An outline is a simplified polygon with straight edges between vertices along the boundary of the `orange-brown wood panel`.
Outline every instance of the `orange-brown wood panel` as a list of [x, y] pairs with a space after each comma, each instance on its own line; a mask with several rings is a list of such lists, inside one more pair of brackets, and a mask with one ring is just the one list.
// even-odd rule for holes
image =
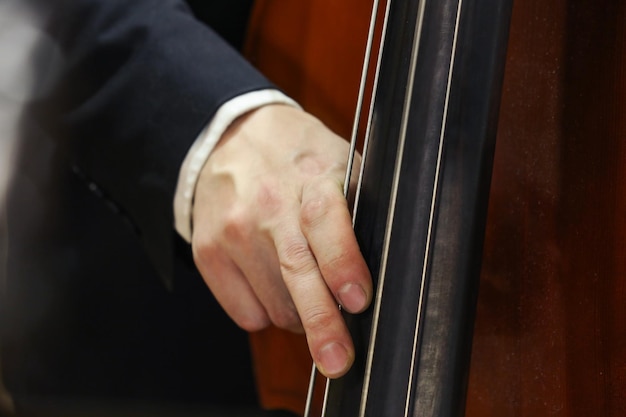
[[346, 138], [350, 136], [357, 98], [371, 10], [371, 1], [355, 0], [332, 1], [326, 0], [311, 0], [283, 2], [268, 0], [257, 0], [253, 11], [246, 48], [246, 55], [251, 62], [288, 94], [293, 97], [308, 111], [314, 114], [338, 134]]
[[468, 401], [468, 416], [626, 416], [626, 292], [626, 240], [624, 195], [626, 191], [624, 56], [626, 58], [624, 2], [611, 0], [560, 0], [551, 2], [515, 1], [492, 188]]

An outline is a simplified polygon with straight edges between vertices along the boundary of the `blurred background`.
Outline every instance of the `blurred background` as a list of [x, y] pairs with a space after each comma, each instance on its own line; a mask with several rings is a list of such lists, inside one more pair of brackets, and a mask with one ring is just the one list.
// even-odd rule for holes
[[[36, 28], [39, 24], [37, 17], [20, 2], [9, 0], [3, 0], [0, 4], [0, 88], [0, 296], [2, 319], [6, 316], [7, 276], [9, 243], [6, 198], [7, 190], [15, 169], [20, 132], [19, 126], [25, 105], [39, 93], [38, 88], [45, 89], [44, 85], [39, 85], [31, 59], [37, 46], [44, 41], [41, 32]], [[2, 369], [2, 355], [0, 349], [0, 413], [11, 413], [14, 409], [14, 404], [4, 384]], [[4, 330], [0, 335], [4, 336]]]

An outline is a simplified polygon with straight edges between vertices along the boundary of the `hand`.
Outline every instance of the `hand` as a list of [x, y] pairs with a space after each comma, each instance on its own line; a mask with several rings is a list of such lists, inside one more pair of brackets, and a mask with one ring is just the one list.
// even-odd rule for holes
[[350, 214], [342, 191], [349, 145], [316, 119], [300, 110], [285, 105], [268, 105], [242, 116], [227, 130], [201, 172], [194, 199], [192, 248], [197, 267], [222, 307], [239, 326], [248, 331], [257, 331], [272, 324], [296, 332], [305, 331], [311, 354], [320, 371], [328, 377], [335, 378], [347, 372], [354, 359], [354, 347], [337, 304], [352, 314], [361, 312], [369, 305], [372, 295], [371, 278], [354, 236]]

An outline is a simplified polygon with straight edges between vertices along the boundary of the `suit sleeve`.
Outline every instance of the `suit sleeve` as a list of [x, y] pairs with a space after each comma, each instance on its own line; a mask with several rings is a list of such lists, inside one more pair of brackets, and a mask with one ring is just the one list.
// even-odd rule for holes
[[183, 0], [70, 0], [57, 4], [50, 15], [48, 32], [58, 44], [65, 58], [58, 82], [49, 100], [41, 106], [43, 122], [66, 142], [73, 164], [131, 219], [147, 252], [154, 262], [161, 276], [168, 279], [172, 270], [172, 249], [175, 237], [172, 205], [179, 169], [188, 149], [222, 103], [243, 93], [273, 87], [262, 76], [212, 31], [194, 18]]

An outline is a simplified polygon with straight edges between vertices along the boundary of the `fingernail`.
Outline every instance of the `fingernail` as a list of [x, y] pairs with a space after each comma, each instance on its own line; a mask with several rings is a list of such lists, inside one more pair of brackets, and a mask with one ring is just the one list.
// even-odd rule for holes
[[356, 313], [361, 311], [366, 308], [367, 300], [367, 296], [364, 290], [360, 285], [350, 283], [344, 285], [339, 291], [337, 295], [341, 304], [343, 308], [352, 313]]
[[329, 377], [336, 377], [344, 373], [349, 364], [349, 355], [345, 348], [340, 343], [332, 342], [323, 347], [320, 351], [319, 356], [319, 361], [318, 366], [320, 367], [320, 371], [325, 375]]

